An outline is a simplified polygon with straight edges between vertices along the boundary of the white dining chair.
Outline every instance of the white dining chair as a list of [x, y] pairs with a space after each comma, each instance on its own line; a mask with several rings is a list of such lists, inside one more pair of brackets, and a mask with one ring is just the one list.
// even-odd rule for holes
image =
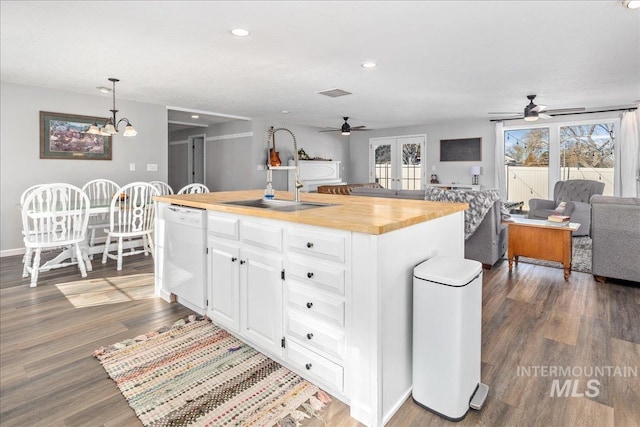
[[[85, 193], [79, 188], [69, 184], [59, 183], [40, 186], [29, 194], [22, 205], [23, 238], [26, 250], [23, 274], [25, 278], [31, 275], [31, 287], [36, 287], [39, 273], [49, 270], [77, 264], [83, 278], [87, 276], [87, 272], [92, 269], [84, 244], [86, 239], [90, 202]], [[56, 249], [61, 248], [66, 249], [55, 258], [40, 266], [42, 249]]]
[[[117, 260], [117, 270], [121, 271], [123, 257], [141, 253], [153, 255], [153, 239], [155, 207], [153, 197], [159, 195], [156, 187], [149, 183], [143, 182], [134, 182], [121, 187], [118, 194], [114, 195], [111, 201], [110, 210], [109, 228], [105, 229], [107, 236], [101, 263], [106, 264], [108, 258]], [[124, 254], [124, 239], [138, 239], [142, 240], [142, 249], [137, 250], [133, 248]], [[117, 254], [109, 254], [109, 248], [112, 239], [117, 239]]]
[[159, 195], [170, 195], [174, 194], [172, 187], [168, 184], [164, 182], [160, 181], [151, 181], [150, 184], [151, 184], [158, 189], [159, 193]]
[[204, 184], [198, 183], [193, 183], [185, 186], [179, 190], [177, 194], [191, 194], [204, 193], [208, 193], [210, 192], [208, 188]]
[[[110, 204], [111, 200], [114, 195], [119, 193], [120, 187], [117, 183], [107, 179], [96, 179], [86, 183], [82, 188], [89, 198], [91, 205], [102, 204]], [[91, 214], [89, 218], [88, 229], [88, 244], [90, 248], [96, 246], [97, 241], [96, 236], [97, 231], [105, 228], [109, 226], [109, 213], [100, 213], [98, 214]], [[90, 259], [93, 259], [93, 255], [90, 255]], [[104, 238], [99, 239], [104, 241]]]

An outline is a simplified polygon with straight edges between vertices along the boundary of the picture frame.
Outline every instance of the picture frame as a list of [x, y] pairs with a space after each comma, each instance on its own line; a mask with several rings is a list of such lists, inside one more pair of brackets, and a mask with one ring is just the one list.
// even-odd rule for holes
[[482, 138], [478, 137], [476, 138], [450, 139], [440, 140], [440, 161], [472, 161], [476, 162], [481, 161], [482, 143]]
[[112, 160], [112, 136], [93, 135], [85, 133], [94, 122], [106, 122], [105, 118], [62, 113], [40, 111], [40, 159], [66, 159], [89, 160]]

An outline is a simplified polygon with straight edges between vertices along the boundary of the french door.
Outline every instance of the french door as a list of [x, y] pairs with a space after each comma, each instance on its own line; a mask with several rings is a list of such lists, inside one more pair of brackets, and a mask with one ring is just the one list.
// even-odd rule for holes
[[369, 182], [379, 182], [384, 188], [402, 190], [425, 189], [426, 177], [426, 135], [412, 135], [410, 136], [375, 138], [371, 138], [369, 145]]

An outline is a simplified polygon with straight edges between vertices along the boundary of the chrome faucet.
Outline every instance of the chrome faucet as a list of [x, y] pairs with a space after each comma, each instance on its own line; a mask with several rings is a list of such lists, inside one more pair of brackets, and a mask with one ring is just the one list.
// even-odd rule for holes
[[282, 130], [288, 132], [292, 136], [294, 145], [294, 157], [295, 161], [294, 176], [294, 202], [300, 202], [299, 190], [305, 185], [299, 178], [299, 157], [298, 153], [296, 137], [292, 131], [286, 128], [275, 128], [275, 130], [272, 126], [269, 130], [268, 143], [270, 142], [274, 134], [278, 131]]

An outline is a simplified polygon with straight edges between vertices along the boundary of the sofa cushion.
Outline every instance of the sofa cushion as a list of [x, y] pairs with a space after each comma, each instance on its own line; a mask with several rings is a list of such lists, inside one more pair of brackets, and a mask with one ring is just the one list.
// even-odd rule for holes
[[396, 190], [381, 188], [375, 188], [357, 187], [351, 189], [351, 194], [360, 196], [381, 197], [392, 197], [396, 195]]
[[409, 199], [420, 200], [425, 200], [425, 191], [423, 190], [397, 190], [396, 197], [399, 198]]

